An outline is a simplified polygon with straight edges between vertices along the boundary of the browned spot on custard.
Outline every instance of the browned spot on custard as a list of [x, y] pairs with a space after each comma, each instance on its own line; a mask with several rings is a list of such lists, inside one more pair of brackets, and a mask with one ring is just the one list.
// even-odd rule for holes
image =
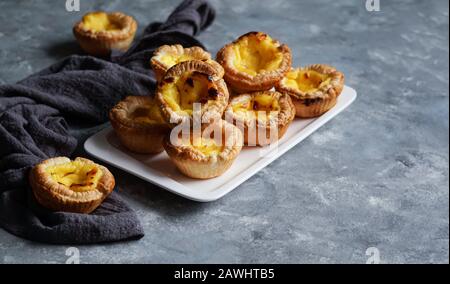
[[194, 87], [194, 82], [192, 78], [188, 78], [187, 77], [186, 82], [190, 87]]
[[217, 98], [219, 95], [219, 93], [217, 89], [215, 88], [209, 88], [208, 91], [208, 95], [213, 98]]
[[166, 83], [173, 83], [175, 79], [172, 77], [167, 77], [169, 78], [165, 78], [164, 81]]

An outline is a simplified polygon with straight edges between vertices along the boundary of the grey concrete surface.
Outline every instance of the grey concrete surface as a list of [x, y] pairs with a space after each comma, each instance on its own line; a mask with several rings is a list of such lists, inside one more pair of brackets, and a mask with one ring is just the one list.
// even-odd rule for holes
[[[226, 42], [250, 30], [261, 30], [290, 45], [293, 51], [295, 64], [326, 63], [335, 65], [346, 74], [347, 84], [358, 90], [359, 98], [349, 109], [219, 201], [205, 204], [185, 200], [118, 170], [114, 170], [122, 195], [138, 213], [147, 235], [139, 241], [78, 247], [82, 263], [185, 263], [189, 262], [208, 263], [366, 263], [366, 248], [377, 247], [382, 263], [449, 263], [449, 45], [449, 28], [448, 1], [381, 0], [381, 12], [366, 12], [364, 1], [284, 1], [280, 0], [244, 1], [240, 0], [224, 1], [214, 0], [218, 19], [200, 38], [213, 53]], [[135, 0], [131, 1], [81, 0], [81, 13], [67, 13], [63, 1], [1, 0], [0, 5], [0, 83], [12, 83], [70, 54], [80, 52], [72, 37], [71, 26], [85, 12], [92, 9], [119, 10], [133, 15], [142, 27], [150, 21], [163, 20], [178, 1]], [[46, 245], [22, 240], [0, 230], [0, 263], [65, 263], [67, 246]]]

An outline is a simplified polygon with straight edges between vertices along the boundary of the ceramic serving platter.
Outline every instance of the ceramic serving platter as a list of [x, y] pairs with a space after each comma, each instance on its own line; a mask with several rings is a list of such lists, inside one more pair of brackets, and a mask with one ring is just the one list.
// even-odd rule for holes
[[85, 141], [84, 148], [89, 154], [105, 162], [176, 194], [195, 201], [206, 202], [217, 200], [233, 190], [245, 181], [307, 137], [350, 105], [357, 96], [356, 91], [350, 87], [345, 86], [335, 107], [320, 117], [312, 119], [294, 119], [283, 138], [279, 141], [277, 147], [272, 146], [260, 147], [244, 147], [229, 170], [219, 177], [206, 180], [197, 180], [182, 175], [171, 162], [169, 158], [165, 152], [155, 155], [140, 155], [129, 152], [121, 146], [111, 127], [102, 130]]

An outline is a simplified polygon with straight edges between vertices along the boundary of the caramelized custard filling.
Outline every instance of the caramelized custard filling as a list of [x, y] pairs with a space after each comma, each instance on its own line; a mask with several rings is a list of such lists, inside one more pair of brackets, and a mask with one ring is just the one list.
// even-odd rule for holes
[[233, 46], [233, 66], [239, 71], [247, 74], [253, 76], [266, 71], [273, 71], [280, 67], [284, 55], [278, 50], [278, 46], [274, 44], [272, 38], [266, 35], [263, 36], [259, 35], [251, 35], [238, 40]]
[[265, 120], [273, 116], [277, 116], [280, 109], [279, 101], [273, 96], [268, 94], [258, 94], [258, 95], [251, 97], [244, 101], [239, 102], [232, 106], [234, 113], [238, 116], [247, 119], [253, 119], [255, 118]]
[[305, 92], [311, 92], [316, 90], [330, 82], [330, 78], [327, 74], [323, 74], [313, 70], [296, 69], [289, 72], [286, 76], [284, 80], [284, 84], [289, 87], [295, 89]]
[[193, 111], [193, 107], [194, 103], [199, 103], [203, 104], [208, 103], [209, 100], [215, 100], [219, 94], [218, 93], [216, 86], [212, 80], [207, 75], [193, 71], [195, 72], [190, 72], [176, 79], [169, 83], [164, 85], [162, 92], [166, 102], [175, 112], [184, 113], [191, 115]]
[[73, 161], [67, 163], [51, 166], [46, 169], [47, 172], [55, 182], [77, 192], [94, 190], [97, 186], [98, 182], [102, 176], [102, 172], [96, 165], [92, 164], [84, 163], [80, 161]]
[[190, 145], [193, 148], [208, 156], [217, 155], [222, 151], [223, 147], [222, 145], [217, 144], [215, 139], [206, 138], [202, 137], [203, 138], [199, 138], [193, 139], [193, 140]]
[[118, 24], [113, 20], [111, 18], [107, 13], [103, 12], [94, 12], [88, 14], [84, 16], [82, 20], [84, 25], [87, 29], [95, 32], [104, 31], [117, 31], [121, 30], [121, 26]]

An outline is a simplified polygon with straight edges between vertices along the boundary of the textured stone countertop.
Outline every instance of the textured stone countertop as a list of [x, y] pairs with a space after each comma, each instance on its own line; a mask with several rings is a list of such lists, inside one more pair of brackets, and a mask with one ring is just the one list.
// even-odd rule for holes
[[[366, 263], [366, 249], [376, 247], [383, 263], [449, 263], [449, 50], [449, 28], [448, 1], [393, 1], [381, 0], [381, 12], [367, 12], [364, 1], [285, 1], [281, 0], [225, 1], [214, 0], [218, 12], [216, 22], [199, 37], [213, 53], [225, 43], [250, 30], [261, 30], [288, 44], [293, 51], [295, 64], [326, 63], [335, 65], [345, 73], [348, 84], [358, 91], [358, 98], [350, 108], [222, 199], [211, 203], [198, 203], [184, 199], [118, 170], [114, 170], [122, 195], [137, 212], [147, 235], [139, 241], [102, 245], [78, 246], [82, 263], [190, 262], [211, 263], [224, 262], [241, 263]], [[135, 16], [141, 28], [152, 20], [164, 20], [178, 1], [135, 0], [131, 1], [81, 0], [81, 12], [70, 13], [65, 10], [64, 1], [30, 1], [2, 0], [0, 6], [0, 83], [12, 83], [70, 54], [80, 52], [71, 33], [72, 24], [85, 12], [93, 9], [120, 10]], [[67, 246], [44, 245], [17, 238], [0, 229], [0, 263], [65, 263]]]

